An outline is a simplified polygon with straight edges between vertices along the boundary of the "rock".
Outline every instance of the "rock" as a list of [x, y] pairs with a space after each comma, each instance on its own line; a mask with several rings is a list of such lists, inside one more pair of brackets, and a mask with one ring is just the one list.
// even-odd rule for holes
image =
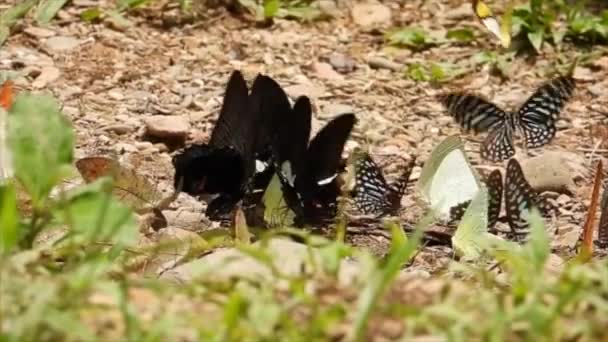
[[104, 131], [113, 132], [120, 135], [129, 133], [134, 131], [136, 127], [126, 124], [113, 124], [115, 125], [110, 125], [103, 128]]
[[351, 11], [351, 15], [355, 23], [359, 26], [366, 28], [373, 28], [381, 26], [389, 25], [391, 21], [391, 13], [390, 8], [380, 3], [361, 3], [354, 5]]
[[343, 76], [336, 72], [330, 64], [322, 62], [315, 62], [312, 64], [312, 68], [315, 74], [320, 78], [332, 80], [339, 80], [343, 79]]
[[24, 32], [29, 35], [38, 38], [48, 38], [54, 36], [56, 33], [54, 31], [43, 28], [37, 27], [29, 27], [25, 29], [24, 28]]
[[376, 69], [385, 69], [393, 71], [399, 71], [403, 70], [405, 66], [403, 65], [385, 58], [384, 57], [372, 56], [367, 59], [367, 62], [371, 68]]
[[306, 96], [312, 99], [316, 99], [324, 95], [325, 91], [324, 87], [320, 85], [308, 84], [300, 83], [302, 84], [297, 84], [289, 86], [284, 89], [287, 94], [293, 99], [294, 99], [300, 96]]
[[542, 155], [521, 161], [522, 169], [526, 178], [532, 187], [538, 191], [552, 191], [560, 193], [575, 193], [575, 185], [573, 179], [578, 176], [580, 172], [587, 172], [583, 170], [579, 170], [579, 168], [584, 168], [585, 160], [574, 153], [563, 151], [545, 151]]
[[50, 83], [56, 81], [60, 76], [60, 70], [55, 67], [43, 67], [40, 71], [39, 75], [32, 84], [32, 87], [38, 89], [46, 87]]
[[322, 109], [322, 113], [319, 114], [318, 118], [333, 118], [338, 115], [348, 113], [354, 113], [355, 111], [353, 107], [345, 104], [335, 103], [330, 102], [323, 105]]
[[79, 46], [81, 42], [77, 39], [73, 37], [67, 36], [56, 36], [47, 39], [45, 43], [46, 48], [54, 52], [63, 52], [74, 49]]
[[189, 124], [184, 117], [176, 116], [155, 115], [143, 120], [146, 128], [146, 134], [153, 137], [164, 139], [185, 139], [187, 136], [190, 128]]
[[356, 64], [354, 60], [349, 56], [345, 55], [341, 53], [332, 53], [329, 58], [329, 62], [333, 68], [339, 72], [346, 73], [352, 72], [355, 68]]
[[[203, 275], [208, 279], [225, 280], [236, 278], [250, 279], [254, 281], [273, 280], [273, 273], [267, 265], [235, 248], [228, 248], [218, 250], [199, 259], [185, 264], [163, 274], [161, 278], [169, 279], [181, 282], [186, 282]], [[316, 248], [309, 251], [306, 245], [282, 238], [276, 238], [267, 241], [266, 252], [273, 256], [274, 266], [279, 273], [291, 277], [300, 276], [304, 272], [309, 272], [315, 269], [310, 262], [311, 252], [317, 266], [323, 264], [320, 251]], [[340, 267], [339, 282], [344, 285], [354, 282], [359, 272], [358, 263], [342, 259]], [[260, 248], [262, 242], [258, 241], [251, 246]], [[279, 284], [280, 287], [288, 284]]]

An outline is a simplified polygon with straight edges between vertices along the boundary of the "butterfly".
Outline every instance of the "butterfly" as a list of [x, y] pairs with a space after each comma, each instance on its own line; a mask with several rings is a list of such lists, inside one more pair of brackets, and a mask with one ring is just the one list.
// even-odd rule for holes
[[[504, 185], [503, 186], [501, 174], [499, 170], [494, 170], [485, 182], [488, 189], [489, 196], [488, 205], [488, 228], [492, 228], [498, 220], [501, 208], [503, 193], [504, 191], [504, 197], [506, 216], [507, 221], [511, 230], [511, 237], [517, 241], [524, 241], [529, 232], [528, 216], [532, 207], [537, 207], [543, 216], [547, 216], [552, 213], [554, 209], [551, 204], [533, 189], [525, 177], [520, 164], [516, 159], [513, 158], [508, 161]], [[459, 219], [468, 205], [468, 201], [452, 208], [452, 219]]]
[[208, 204], [206, 215], [213, 220], [220, 220], [230, 213], [238, 202], [253, 192], [255, 187], [264, 187], [270, 180], [272, 173], [268, 174], [265, 166], [270, 163], [269, 145], [271, 140], [267, 137], [271, 129], [267, 127], [273, 123], [272, 116], [281, 113], [274, 110], [271, 102], [267, 102], [276, 90], [276, 83], [267, 76], [257, 75], [249, 95], [245, 80], [239, 71], [234, 71], [229, 79], [220, 113], [208, 143], [192, 145], [173, 157], [173, 163], [175, 170], [174, 185], [177, 189], [181, 182], [181, 191], [202, 198], [212, 195], [216, 195]]
[[555, 124], [559, 117], [560, 111], [573, 94], [575, 86], [573, 76], [560, 76], [545, 83], [536, 90], [516, 112], [511, 113], [505, 111], [489, 101], [475, 95], [460, 93], [452, 93], [440, 96], [439, 100], [447, 109], [450, 115], [467, 131], [472, 130], [476, 133], [488, 131], [488, 135], [481, 146], [481, 154], [484, 159], [496, 162], [511, 158], [515, 153], [513, 138], [516, 133], [523, 136], [527, 148], [534, 148], [543, 146], [551, 141], [557, 132]]
[[549, 215], [554, 209], [549, 202], [540, 196], [531, 186], [525, 177], [520, 164], [516, 159], [512, 158], [508, 162], [506, 171], [504, 191], [506, 215], [513, 236], [516, 241], [524, 241], [529, 232], [528, 216], [532, 207], [537, 207], [543, 216]]
[[[495, 225], [499, 218], [500, 211], [502, 202], [503, 188], [502, 175], [499, 169], [494, 169], [484, 182], [486, 186], [488, 193], [488, 229], [491, 230]], [[450, 216], [452, 221], [460, 220], [464, 214], [471, 201], [466, 201], [450, 209]]]
[[309, 143], [312, 113], [310, 100], [306, 96], [301, 96], [296, 100], [290, 115], [283, 115], [274, 137], [274, 161], [286, 204], [295, 214], [295, 225], [323, 222], [334, 217], [336, 213], [336, 200], [341, 191], [337, 179], [338, 173], [345, 167], [341, 157], [344, 146], [356, 122], [354, 114], [343, 114], [336, 117], [323, 127]]
[[372, 214], [378, 217], [390, 214], [395, 215], [401, 207], [401, 199], [403, 196], [411, 173], [415, 164], [415, 158], [410, 161], [399, 178], [392, 184], [388, 184], [383, 175], [382, 171], [368, 153], [362, 153], [356, 159], [354, 163], [355, 173], [355, 185], [352, 191], [351, 195], [358, 210], [365, 214]]

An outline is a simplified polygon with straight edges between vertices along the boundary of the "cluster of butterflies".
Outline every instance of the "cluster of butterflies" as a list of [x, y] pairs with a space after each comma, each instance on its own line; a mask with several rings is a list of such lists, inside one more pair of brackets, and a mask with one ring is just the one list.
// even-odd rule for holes
[[310, 140], [312, 112], [310, 100], [305, 96], [298, 97], [292, 107], [284, 90], [270, 77], [263, 75], [256, 76], [250, 92], [241, 73], [235, 70], [230, 77], [219, 116], [208, 143], [190, 146], [173, 158], [175, 170], [175, 187], [193, 196], [209, 200], [206, 215], [213, 220], [225, 220], [239, 202], [245, 210], [257, 207], [274, 174], [279, 177], [285, 202], [295, 214], [297, 225], [322, 222], [335, 216], [340, 186], [338, 175], [346, 167], [342, 157], [343, 148], [356, 122], [354, 114], [348, 113], [337, 116], [325, 126]]
[[[285, 202], [294, 213], [296, 225], [324, 223], [334, 218], [337, 211], [337, 198], [341, 193], [341, 178], [337, 176], [345, 171], [346, 163], [342, 156], [344, 146], [357, 120], [352, 113], [341, 114], [331, 120], [310, 140], [312, 112], [310, 99], [305, 96], [298, 97], [292, 106], [285, 92], [277, 82], [265, 75], [257, 75], [250, 91], [241, 73], [234, 70], [227, 85], [221, 111], [208, 143], [190, 146], [173, 157], [176, 189], [208, 201], [206, 215], [213, 220], [226, 220], [238, 204], [247, 210], [259, 207], [263, 194], [275, 173], [279, 178]], [[440, 98], [449, 112], [466, 130], [489, 131], [488, 137], [482, 145], [481, 155], [488, 160], [499, 161], [509, 159], [504, 186], [504, 196], [508, 221], [515, 239], [527, 236], [526, 214], [532, 206], [539, 207], [543, 213], [550, 213], [549, 207], [527, 182], [517, 161], [510, 158], [515, 154], [513, 138], [515, 132], [523, 135], [527, 147], [540, 147], [549, 142], [556, 134], [555, 123], [563, 106], [573, 93], [575, 81], [569, 76], [562, 76], [545, 83], [514, 113], [507, 112], [478, 96], [461, 93], [446, 94]], [[350, 194], [357, 209], [364, 214], [380, 216], [397, 214], [415, 162], [414, 158], [405, 166], [402, 174], [392, 185], [386, 181], [380, 168], [367, 153], [362, 153], [354, 159], [355, 183]], [[498, 221], [503, 195], [502, 174], [496, 169], [486, 180], [490, 195], [489, 221], [491, 228]], [[464, 203], [452, 209], [452, 219], [460, 219], [468, 203]]]

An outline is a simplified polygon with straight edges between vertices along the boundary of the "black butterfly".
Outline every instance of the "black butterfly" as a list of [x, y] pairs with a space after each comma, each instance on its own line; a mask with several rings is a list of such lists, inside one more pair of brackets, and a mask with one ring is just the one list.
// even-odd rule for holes
[[280, 122], [274, 136], [274, 161], [281, 184], [285, 201], [289, 207], [296, 215], [296, 225], [302, 225], [308, 223], [320, 223], [332, 218], [336, 215], [336, 200], [341, 191], [337, 179], [338, 173], [345, 167], [341, 157], [344, 146], [356, 121], [354, 114], [343, 114], [335, 118], [322, 128], [309, 143], [312, 113], [310, 100], [304, 95], [296, 100], [291, 115], [284, 115], [279, 118]]
[[[532, 207], [537, 207], [544, 217], [552, 213], [554, 209], [550, 203], [538, 193], [534, 190], [526, 179], [519, 163], [516, 159], [513, 158], [508, 161], [504, 186], [504, 197], [506, 213], [506, 218], [511, 230], [511, 236], [518, 241], [524, 241], [529, 232], [528, 216]], [[500, 212], [503, 193], [503, 187], [502, 178], [499, 170], [494, 170], [485, 182], [489, 192], [488, 223], [488, 228], [492, 228], [498, 220]], [[457, 219], [461, 218], [470, 201], [451, 208], [452, 219]]]
[[513, 135], [517, 133], [522, 135], [528, 148], [540, 147], [550, 142], [556, 134], [556, 128], [555, 124], [559, 117], [560, 111], [573, 94], [575, 86], [574, 79], [570, 76], [561, 76], [547, 82], [538, 88], [526, 101], [517, 112], [509, 113], [488, 101], [475, 95], [459, 93], [454, 93], [441, 96], [440, 101], [446, 106], [449, 113], [467, 131], [472, 130], [476, 133], [490, 131], [481, 147], [481, 153], [482, 157], [491, 161], [501, 161], [511, 158], [515, 153]]
[[371, 214], [380, 217], [386, 215], [396, 215], [401, 207], [401, 199], [403, 196], [411, 173], [415, 164], [415, 159], [412, 159], [405, 168], [401, 176], [392, 184], [388, 184], [385, 179], [380, 168], [367, 153], [362, 153], [356, 159], [354, 163], [355, 173], [355, 185], [352, 191], [351, 195], [358, 210], [365, 214]]
[[[488, 177], [484, 182], [488, 191], [488, 229], [492, 230], [499, 218], [502, 201], [503, 191], [503, 185], [501, 171], [497, 169], [492, 171]], [[466, 201], [450, 209], [450, 216], [452, 221], [460, 220], [464, 214], [471, 201]]]
[[602, 195], [601, 202], [600, 206], [601, 210], [599, 225], [598, 230], [598, 235], [597, 239], [594, 243], [600, 248], [608, 248], [608, 187], [604, 183], [604, 190]]
[[270, 163], [269, 147], [271, 142], [269, 138], [275, 116], [282, 113], [274, 109], [273, 95], [276, 91], [277, 84], [266, 76], [260, 75], [256, 78], [249, 95], [245, 80], [239, 71], [234, 71], [231, 76], [227, 86], [220, 114], [208, 143], [192, 145], [173, 158], [175, 170], [174, 185], [176, 189], [181, 181], [182, 191], [194, 196], [219, 195], [208, 204], [206, 215], [213, 220], [220, 219], [231, 212], [238, 201], [255, 191], [257, 187], [266, 187], [273, 172], [259, 167], [256, 173], [256, 164], [264, 166]]

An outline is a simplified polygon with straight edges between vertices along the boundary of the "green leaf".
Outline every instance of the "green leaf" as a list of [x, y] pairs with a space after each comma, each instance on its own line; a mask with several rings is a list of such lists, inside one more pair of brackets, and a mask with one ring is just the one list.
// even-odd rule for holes
[[536, 51], [540, 53], [541, 50], [544, 37], [544, 32], [541, 30], [536, 30], [538, 31], [533, 31], [528, 33], [527, 35], [528, 39]]
[[59, 10], [67, 3], [67, 0], [42, 0], [38, 7], [36, 14], [36, 19], [37, 23], [44, 25], [49, 23], [56, 15]]
[[397, 275], [403, 264], [409, 260], [416, 250], [422, 237], [424, 229], [432, 222], [432, 217], [428, 214], [416, 225], [414, 234], [407, 241], [403, 247], [391, 251], [383, 268], [376, 269], [362, 291], [358, 299], [353, 328], [351, 335], [347, 340], [364, 341], [368, 323], [374, 308], [384, 292]]
[[0, 25], [0, 46], [4, 45], [3, 44], [8, 38], [10, 34], [10, 30], [9, 26], [5, 25], [4, 26], [1, 22]]
[[182, 11], [184, 12], [188, 12], [191, 10], [192, 6], [192, 0], [180, 0], [180, 6]]
[[106, 12], [107, 16], [106, 20], [110, 21], [112, 24], [119, 28], [120, 28], [124, 29], [133, 26], [132, 22], [125, 18], [120, 12], [113, 10]]
[[101, 18], [102, 13], [101, 9], [97, 8], [90, 8], [86, 10], [82, 12], [81, 11], [80, 18], [83, 20], [87, 22], [92, 22]]
[[478, 64], [495, 63], [497, 60], [497, 55], [495, 52], [489, 51], [482, 51], [484, 52], [479, 52], [472, 56], [471, 58], [473, 62], [473, 64], [477, 65]]
[[17, 207], [16, 198], [16, 193], [13, 184], [8, 184], [0, 186], [0, 255], [11, 251], [17, 244], [19, 237], [19, 228]]
[[302, 21], [309, 22], [323, 17], [324, 13], [317, 8], [310, 6], [300, 6], [296, 7], [280, 8], [276, 16], [284, 18], [294, 18]]
[[12, 160], [15, 174], [31, 197], [33, 206], [41, 209], [51, 190], [63, 177], [67, 169], [71, 168], [74, 136], [70, 124], [60, 111], [57, 102], [51, 96], [43, 95], [38, 96], [22, 93], [17, 96], [8, 116], [8, 141], [12, 154]]
[[391, 234], [391, 244], [389, 254], [394, 254], [399, 250], [406, 247], [408, 239], [398, 220], [393, 222], [387, 222], [384, 228], [390, 230]]
[[144, 5], [151, 1], [152, 0], [119, 0], [117, 4], [117, 7], [119, 11], [124, 11], [124, 10], [136, 8]]
[[427, 73], [424, 67], [421, 63], [412, 63], [414, 64], [409, 64], [406, 71], [406, 75], [410, 78], [416, 81], [426, 81], [429, 79], [427, 75]]
[[530, 225], [530, 233], [527, 241], [523, 248], [524, 252], [534, 268], [535, 271], [540, 272], [542, 271], [545, 263], [551, 251], [550, 246], [550, 240], [545, 228], [543, 220], [539, 212], [535, 207], [529, 212], [528, 221]]
[[62, 223], [70, 227], [73, 238], [78, 242], [106, 241], [116, 244], [117, 248], [133, 244], [136, 240], [138, 231], [136, 223], [130, 209], [119, 202], [113, 199], [112, 195], [100, 189], [107, 187], [108, 177], [84, 186], [76, 194], [72, 194], [66, 202], [60, 203], [54, 213], [55, 217]]
[[263, 6], [264, 12], [264, 18], [268, 19], [271, 18], [275, 17], [280, 7], [280, 1], [278, 0], [264, 0]]
[[389, 34], [387, 38], [389, 42], [389, 44], [394, 45], [410, 47], [415, 48], [421, 48], [433, 43], [431, 38], [426, 31], [418, 27], [407, 27]]
[[27, 0], [20, 3], [6, 10], [0, 14], [0, 26], [5, 26], [9, 27], [13, 25], [21, 18], [26, 15], [29, 10], [39, 1], [37, 0]]
[[449, 30], [446, 35], [446, 38], [461, 42], [468, 42], [472, 41], [475, 37], [474, 33], [471, 29], [465, 28], [461, 29], [459, 29]]

